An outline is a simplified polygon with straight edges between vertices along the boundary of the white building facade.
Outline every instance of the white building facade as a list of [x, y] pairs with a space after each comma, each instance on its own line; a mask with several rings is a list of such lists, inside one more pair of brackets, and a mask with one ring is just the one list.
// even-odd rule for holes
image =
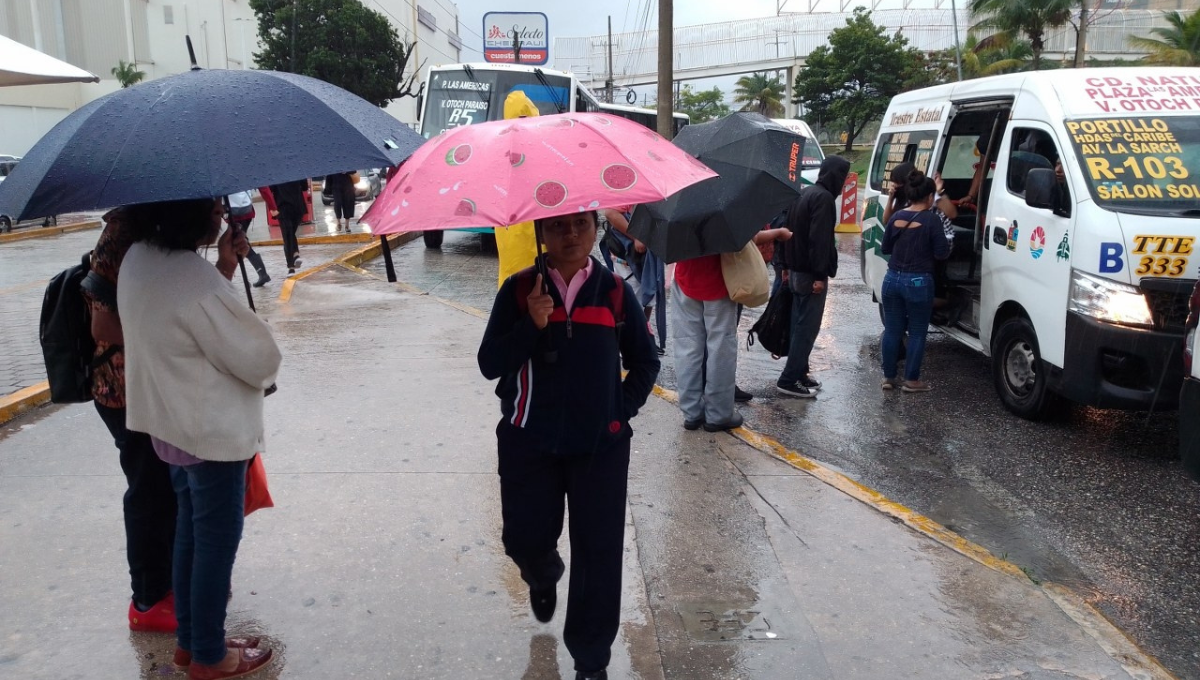
[[[133, 63], [151, 79], [184, 72], [191, 67], [184, 37], [190, 35], [200, 67], [212, 69], [255, 68], [253, 53], [258, 50], [257, 23], [247, 0], [3, 0], [0, 4], [0, 34], [98, 75], [100, 83], [0, 88], [0, 154], [22, 155], [45, 133], [75, 109], [120, 87], [110, 71], [121, 61]], [[386, 16], [404, 40], [417, 39], [414, 65], [425, 59], [430, 64], [456, 62], [462, 43], [458, 36], [457, 6], [450, 0], [362, 0], [364, 5]], [[416, 99], [405, 98], [394, 101], [386, 110], [406, 123], [416, 124]]]

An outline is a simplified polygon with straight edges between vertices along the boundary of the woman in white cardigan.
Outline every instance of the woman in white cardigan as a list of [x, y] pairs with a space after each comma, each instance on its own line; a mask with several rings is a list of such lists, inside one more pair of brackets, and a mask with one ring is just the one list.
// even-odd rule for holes
[[[282, 357], [267, 324], [248, 309], [230, 282], [236, 267], [236, 252], [249, 250], [244, 235], [221, 234], [222, 203], [205, 199], [132, 206], [128, 212], [140, 236], [121, 264], [118, 300], [125, 340], [128, 429], [150, 433], [157, 455], [169, 464], [179, 506], [174, 552], [173, 584], [178, 622], [176, 664], [189, 667], [190, 680], [215, 680], [243, 676], [270, 662], [271, 650], [258, 648], [258, 638], [226, 639], [224, 628], [231, 573], [242, 531], [247, 461], [264, 448], [263, 391], [273, 383]], [[216, 242], [219, 260], [215, 269], [197, 251]]]

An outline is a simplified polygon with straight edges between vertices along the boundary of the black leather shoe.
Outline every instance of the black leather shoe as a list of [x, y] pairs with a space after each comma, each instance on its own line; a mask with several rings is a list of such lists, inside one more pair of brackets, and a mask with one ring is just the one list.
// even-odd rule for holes
[[574, 680], [607, 680], [608, 678], [606, 670], [602, 670], [592, 673], [577, 672]]
[[728, 421], [724, 423], [704, 423], [703, 427], [706, 432], [716, 432], [734, 429], [743, 426], [743, 419], [741, 415], [735, 413], [735, 415]]
[[556, 604], [556, 587], [551, 587], [547, 589], [530, 590], [530, 604], [535, 617], [539, 622], [546, 623], [552, 619], [555, 612]]
[[703, 418], [693, 420], [685, 420], [683, 425], [686, 430], [692, 431], [696, 430], [705, 425], [705, 422]]
[[752, 394], [736, 386], [735, 387], [735, 402], [740, 403], [745, 403], [750, 401], [754, 398]]

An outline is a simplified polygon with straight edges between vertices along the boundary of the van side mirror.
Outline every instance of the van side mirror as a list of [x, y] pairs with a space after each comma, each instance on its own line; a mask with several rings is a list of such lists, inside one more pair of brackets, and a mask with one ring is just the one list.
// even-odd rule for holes
[[1027, 205], [1034, 208], [1050, 210], [1054, 208], [1055, 190], [1057, 181], [1053, 169], [1039, 168], [1028, 170], [1025, 186], [1025, 200]]

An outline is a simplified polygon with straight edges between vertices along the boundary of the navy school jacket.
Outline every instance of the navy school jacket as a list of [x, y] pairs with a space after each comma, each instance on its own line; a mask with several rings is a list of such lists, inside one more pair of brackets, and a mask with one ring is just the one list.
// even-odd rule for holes
[[[498, 292], [477, 358], [483, 376], [490, 380], [500, 378], [495, 392], [501, 401], [502, 418], [499, 428], [512, 427], [524, 432], [531, 448], [562, 455], [579, 455], [602, 452], [632, 434], [629, 423], [649, 397], [661, 366], [643, 313], [630, 286], [619, 279], [593, 258], [591, 275], [580, 290], [569, 320], [560, 293], [552, 283], [547, 287], [556, 305], [545, 330], [538, 330], [525, 308], [537, 274], [533, 266], [509, 277]], [[621, 365], [629, 372], [622, 381]]]

